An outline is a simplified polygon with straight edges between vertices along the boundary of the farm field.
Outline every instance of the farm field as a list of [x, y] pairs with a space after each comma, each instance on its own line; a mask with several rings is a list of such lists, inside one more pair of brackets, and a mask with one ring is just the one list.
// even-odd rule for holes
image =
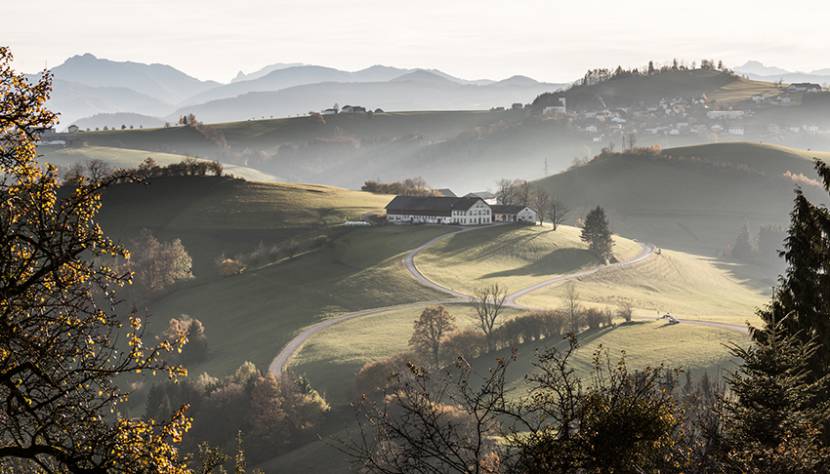
[[[684, 319], [713, 321], [741, 325], [748, 322], [759, 323], [754, 310], [768, 301], [768, 296], [740, 281], [726, 270], [716, 266], [713, 260], [695, 255], [662, 249], [659, 254], [635, 266], [622, 269], [609, 269], [582, 278], [575, 285], [580, 303], [614, 308], [622, 297], [631, 300], [637, 317], [651, 317], [667, 312]], [[551, 308], [562, 307], [567, 287], [561, 285], [544, 288], [520, 298], [519, 303], [530, 307]]]
[[[555, 231], [549, 226], [512, 226], [506, 225], [487, 228], [448, 236], [417, 256], [415, 262], [419, 269], [429, 278], [444, 286], [472, 295], [478, 288], [496, 283], [506, 287], [512, 292], [532, 285], [557, 274], [568, 273], [599, 264], [598, 259], [588, 251], [586, 244], [580, 240], [580, 229], [572, 226], [561, 226]], [[614, 255], [621, 261], [635, 257], [641, 250], [639, 243], [615, 235]]]

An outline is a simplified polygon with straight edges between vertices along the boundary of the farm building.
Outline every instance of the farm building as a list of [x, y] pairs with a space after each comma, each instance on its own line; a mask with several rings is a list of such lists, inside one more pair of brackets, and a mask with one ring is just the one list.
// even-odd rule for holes
[[538, 219], [537, 213], [528, 207], [519, 205], [490, 205], [493, 218], [493, 222], [506, 222], [529, 223], [536, 223]]
[[418, 223], [472, 225], [489, 224], [493, 221], [490, 206], [480, 198], [474, 197], [424, 197], [396, 196], [386, 207], [388, 222], [397, 224]]

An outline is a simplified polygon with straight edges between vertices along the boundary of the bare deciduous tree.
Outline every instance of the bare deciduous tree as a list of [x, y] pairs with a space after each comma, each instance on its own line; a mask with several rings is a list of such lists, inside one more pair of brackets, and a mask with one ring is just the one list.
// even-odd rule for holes
[[618, 308], [617, 315], [621, 318], [626, 322], [631, 322], [633, 315], [633, 307], [632, 303], [629, 299], [625, 298], [621, 298], [618, 303]]
[[554, 197], [550, 200], [549, 209], [549, 215], [553, 226], [553, 230], [556, 230], [564, 221], [566, 217], [570, 211], [565, 204], [561, 201]]
[[112, 175], [113, 171], [112, 167], [104, 161], [97, 159], [92, 159], [87, 164], [87, 172], [88, 176], [92, 181], [97, 182], [102, 180]]
[[551, 198], [549, 193], [542, 189], [535, 189], [532, 194], [532, 200], [531, 204], [534, 211], [536, 211], [539, 222], [539, 225], [543, 225], [546, 216], [551, 207]]
[[497, 283], [492, 284], [476, 291], [474, 303], [481, 329], [484, 333], [488, 341], [488, 350], [492, 351], [494, 347], [492, 335], [497, 321], [503, 310], [508, 293], [506, 288], [502, 287]]
[[502, 178], [504, 179], [499, 180], [497, 184], [496, 198], [498, 203], [502, 205], [511, 205], [514, 200], [514, 196], [513, 183], [508, 179]]
[[579, 295], [576, 290], [576, 285], [571, 282], [567, 284], [565, 291], [565, 309], [569, 319], [570, 331], [574, 335], [579, 332], [580, 318]]

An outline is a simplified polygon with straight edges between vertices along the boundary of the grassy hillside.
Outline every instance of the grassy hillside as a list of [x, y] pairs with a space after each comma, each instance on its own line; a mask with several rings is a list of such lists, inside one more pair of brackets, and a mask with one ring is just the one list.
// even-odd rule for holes
[[[561, 226], [554, 232], [551, 227], [529, 226], [499, 226], [453, 235], [444, 239], [434, 246], [418, 255], [415, 262], [419, 269], [430, 278], [444, 286], [472, 295], [478, 288], [495, 283], [502, 285], [513, 291], [527, 287], [561, 273], [568, 273], [599, 264], [598, 259], [587, 249], [587, 245], [579, 239], [580, 229], [569, 226]], [[641, 249], [638, 243], [616, 236], [614, 252], [616, 257], [623, 260], [636, 256]]]
[[198, 277], [214, 273], [213, 260], [221, 254], [232, 256], [240, 252], [250, 252], [261, 242], [267, 245], [283, 242], [293, 237], [301, 238], [333, 232], [330, 226], [371, 213], [381, 212], [391, 197], [319, 185], [253, 183], [223, 178], [205, 177], [193, 177], [152, 178], [147, 184], [123, 184], [112, 187], [105, 196], [101, 219], [104, 229], [121, 239], [128, 240], [147, 227], [163, 239], [180, 238], [194, 259], [194, 272]]
[[[583, 333], [579, 337], [580, 347], [572, 358], [571, 363], [577, 374], [585, 378], [591, 375], [593, 353], [601, 348], [606, 351], [613, 365], [624, 354], [629, 368], [658, 367], [661, 363], [668, 367], [690, 371], [695, 378], [705, 372], [716, 381], [734, 369], [736, 365], [725, 346], [731, 343], [746, 345], [749, 341], [746, 335], [733, 330], [684, 324], [666, 325], [663, 321], [630, 323]], [[543, 340], [522, 345], [518, 349], [519, 357], [508, 371], [508, 385], [514, 396], [521, 396], [525, 382], [524, 375], [533, 371], [534, 353], [537, 349], [543, 350], [555, 342]], [[474, 369], [482, 374], [495, 364], [496, 357], [506, 357], [511, 355], [505, 351], [487, 358], [475, 360]], [[564, 348], [567, 344], [563, 341], [557, 343], [557, 347]]]
[[[339, 404], [346, 404], [353, 400], [353, 383], [354, 377], [362, 365], [368, 361], [380, 360], [408, 350], [408, 342], [413, 330], [413, 323], [427, 305], [419, 303], [410, 306], [382, 312], [344, 322], [322, 332], [311, 339], [291, 361], [290, 367], [295, 373], [304, 375], [314, 387], [323, 392], [330, 403]], [[474, 309], [471, 305], [453, 304], [445, 306], [455, 318], [457, 329], [464, 329], [478, 327]], [[519, 313], [517, 310], [505, 311], [505, 320]]]
[[[768, 292], [753, 289], [737, 278], [726, 268], [714, 261], [694, 255], [662, 249], [659, 254], [635, 266], [622, 269], [609, 269], [583, 278], [575, 284], [580, 303], [614, 308], [622, 298], [630, 299], [635, 309], [635, 315], [641, 317], [655, 317], [666, 312], [688, 319], [724, 322], [740, 325], [747, 321], [758, 323], [754, 310], [768, 301]], [[548, 308], [563, 307], [566, 288], [562, 286], [553, 286], [533, 292], [520, 299], [519, 303], [533, 307]]]
[[[100, 160], [110, 165], [114, 168], [135, 168], [148, 157], [153, 159], [160, 165], [164, 166], [180, 162], [188, 157], [183, 155], [117, 147], [91, 146], [70, 147], [68, 148], [43, 146], [38, 149], [43, 156], [42, 160], [56, 165], [60, 168], [64, 169], [76, 163], [82, 163], [92, 160]], [[278, 182], [279, 178], [255, 169], [231, 164], [223, 164], [225, 174], [255, 182]]]
[[401, 263], [402, 253], [447, 230], [439, 227], [386, 227], [355, 229], [318, 251], [285, 263], [270, 266], [236, 276], [212, 279], [183, 288], [153, 303], [149, 310], [162, 324], [170, 318], [182, 314], [188, 314], [203, 321], [208, 335], [210, 351], [208, 362], [191, 368], [194, 375], [204, 371], [218, 375], [227, 374], [246, 360], [252, 361], [259, 367], [266, 367], [279, 350], [299, 329], [329, 316], [349, 311], [437, 298], [441, 295], [420, 286], [408, 275]]
[[794, 187], [801, 186], [810, 198], [822, 199], [819, 188], [799, 177], [815, 178], [811, 156], [825, 159], [830, 155], [782, 147], [744, 143], [726, 143], [666, 149], [658, 153], [622, 153], [601, 155], [584, 165], [536, 182], [541, 187], [558, 196], [579, 212], [597, 205], [603, 206], [611, 215], [612, 228], [621, 233], [667, 246], [710, 255], [719, 255], [734, 239], [740, 227], [748, 223], [755, 229], [760, 225], [785, 223], [791, 206]]

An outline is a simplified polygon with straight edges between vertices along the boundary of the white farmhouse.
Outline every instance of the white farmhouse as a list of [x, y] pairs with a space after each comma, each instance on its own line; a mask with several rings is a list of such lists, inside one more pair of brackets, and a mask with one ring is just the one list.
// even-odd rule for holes
[[396, 224], [445, 224], [478, 225], [492, 223], [492, 214], [490, 206], [479, 197], [426, 197], [396, 196], [386, 207], [388, 222]]
[[505, 222], [528, 223], [536, 223], [538, 219], [538, 216], [536, 212], [528, 207], [517, 205], [490, 205], [493, 217], [493, 222]]

